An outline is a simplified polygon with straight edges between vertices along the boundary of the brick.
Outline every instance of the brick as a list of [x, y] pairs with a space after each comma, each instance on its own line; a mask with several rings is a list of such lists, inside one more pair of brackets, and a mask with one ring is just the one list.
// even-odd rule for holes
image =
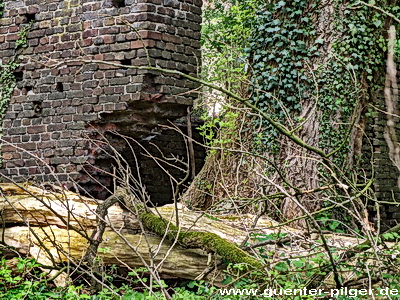
[[112, 35], [113, 36], [108, 35], [106, 36], [105, 37], [104, 35], [103, 40], [105, 44], [110, 44], [115, 42], [116, 40], [116, 36]]
[[27, 133], [29, 134], [33, 134], [42, 133], [46, 131], [46, 126], [42, 125], [38, 126], [32, 126], [27, 128]]
[[69, 159], [66, 157], [52, 157], [50, 160], [50, 164], [54, 165], [67, 164], [69, 163]]
[[6, 36], [6, 41], [14, 41], [18, 40], [18, 35], [16, 34], [10, 34]]
[[102, 28], [98, 31], [100, 35], [101, 35], [118, 34], [120, 31], [119, 27], [115, 26], [111, 27]]
[[122, 78], [114, 78], [110, 79], [109, 83], [112, 85], [125, 85], [129, 83], [130, 81], [129, 77], [124, 77]]
[[84, 39], [91, 37], [96, 37], [98, 35], [99, 31], [96, 29], [91, 29], [83, 31], [83, 35], [82, 35]]
[[11, 160], [13, 157], [13, 153], [3, 153], [2, 158], [3, 156], [3, 160]]
[[98, 81], [96, 80], [89, 80], [91, 81], [87, 81], [83, 83], [82, 87], [83, 89], [94, 88], [98, 86]]
[[45, 30], [41, 29], [43, 30], [35, 30], [29, 31], [27, 37], [29, 38], [27, 39], [38, 38], [45, 36]]
[[177, 0], [163, 0], [163, 2], [164, 6], [169, 7], [171, 7], [179, 9], [180, 7], [180, 2]]
[[125, 42], [127, 43], [120, 43], [112, 44], [110, 48], [111, 51], [118, 51], [127, 50], [131, 49], [131, 43], [129, 42]]
[[149, 39], [158, 40], [162, 40], [163, 36], [162, 33], [158, 32], [148, 31], [140, 31], [139, 34], [140, 35], [142, 39]]
[[138, 49], [146, 47], [148, 48], [155, 47], [156, 43], [156, 42], [152, 40], [148, 40], [140, 41], [142, 40], [138, 40], [136, 41], [132, 41], [130, 45], [130, 48], [133, 49]]

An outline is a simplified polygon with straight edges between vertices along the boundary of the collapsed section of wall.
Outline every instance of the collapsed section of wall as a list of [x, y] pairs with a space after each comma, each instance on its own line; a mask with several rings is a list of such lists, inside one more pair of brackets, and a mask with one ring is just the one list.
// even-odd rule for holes
[[[125, 68], [124, 66], [144, 66], [148, 65], [176, 70], [196, 77], [200, 56], [200, 46], [201, 0], [105, 0], [101, 1], [79, 0], [62, 1], [18, 0], [5, 2], [5, 9], [0, 21], [0, 57], [5, 64], [14, 56], [18, 30], [25, 24], [33, 22], [32, 28], [28, 34], [28, 46], [21, 57], [21, 66], [15, 74], [17, 85], [3, 122], [3, 138], [2, 151], [3, 159], [2, 174], [17, 181], [32, 179], [40, 181], [59, 181], [68, 185], [84, 183], [89, 193], [95, 190], [100, 198], [104, 187], [110, 187], [112, 180], [109, 176], [103, 176], [92, 168], [89, 173], [85, 168], [98, 162], [98, 150], [93, 148], [92, 133], [113, 130], [136, 139], [143, 139], [156, 132], [161, 132], [158, 124], [164, 124], [186, 115], [196, 96], [192, 91], [197, 88], [197, 84], [179, 77], [155, 72]], [[100, 63], [81, 63], [82, 59], [110, 62], [124, 65], [119, 67]]]

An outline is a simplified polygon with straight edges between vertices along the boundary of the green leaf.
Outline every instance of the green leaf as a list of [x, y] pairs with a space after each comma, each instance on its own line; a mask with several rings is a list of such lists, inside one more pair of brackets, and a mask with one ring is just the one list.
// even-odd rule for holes
[[232, 277], [228, 275], [222, 282], [222, 284], [227, 285], [231, 283], [233, 279], [232, 278]]
[[299, 260], [293, 260], [292, 262], [295, 267], [298, 268], [302, 268], [305, 264], [303, 261]]
[[275, 269], [280, 272], [284, 272], [288, 270], [288, 266], [287, 264], [283, 262], [280, 262], [274, 266]]
[[395, 236], [391, 233], [386, 233], [382, 234], [382, 236], [384, 239], [391, 240], [395, 239]]

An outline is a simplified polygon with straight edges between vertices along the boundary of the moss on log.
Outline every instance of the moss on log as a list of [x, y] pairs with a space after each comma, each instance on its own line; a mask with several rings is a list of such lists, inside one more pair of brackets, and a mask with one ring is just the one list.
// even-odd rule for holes
[[158, 235], [163, 236], [165, 233], [167, 240], [172, 242], [176, 239], [181, 246], [188, 248], [199, 248], [208, 252], [212, 252], [217, 254], [231, 263], [240, 264], [245, 264], [256, 269], [262, 269], [263, 265], [261, 262], [251, 257], [244, 251], [213, 233], [189, 231], [181, 231], [178, 226], [172, 224], [150, 212], [142, 212], [139, 217], [145, 227]]

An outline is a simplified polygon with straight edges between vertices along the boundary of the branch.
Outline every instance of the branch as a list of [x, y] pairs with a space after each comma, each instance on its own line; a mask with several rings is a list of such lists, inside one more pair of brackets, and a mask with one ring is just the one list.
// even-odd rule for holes
[[394, 15], [386, 11], [381, 8], [371, 4], [367, 3], [363, 1], [360, 1], [356, 3], [355, 2], [354, 6], [361, 4], [368, 7], [372, 8], [381, 12], [390, 17], [397, 22], [400, 23], [400, 19], [398, 18]]
[[104, 201], [99, 204], [96, 210], [97, 222], [97, 227], [93, 232], [90, 239], [90, 244], [85, 255], [85, 259], [93, 268], [95, 263], [95, 259], [97, 255], [98, 248], [102, 241], [102, 238], [107, 225], [105, 219], [108, 213], [108, 209], [119, 201], [123, 199], [123, 191], [119, 190], [114, 194], [109, 197]]

